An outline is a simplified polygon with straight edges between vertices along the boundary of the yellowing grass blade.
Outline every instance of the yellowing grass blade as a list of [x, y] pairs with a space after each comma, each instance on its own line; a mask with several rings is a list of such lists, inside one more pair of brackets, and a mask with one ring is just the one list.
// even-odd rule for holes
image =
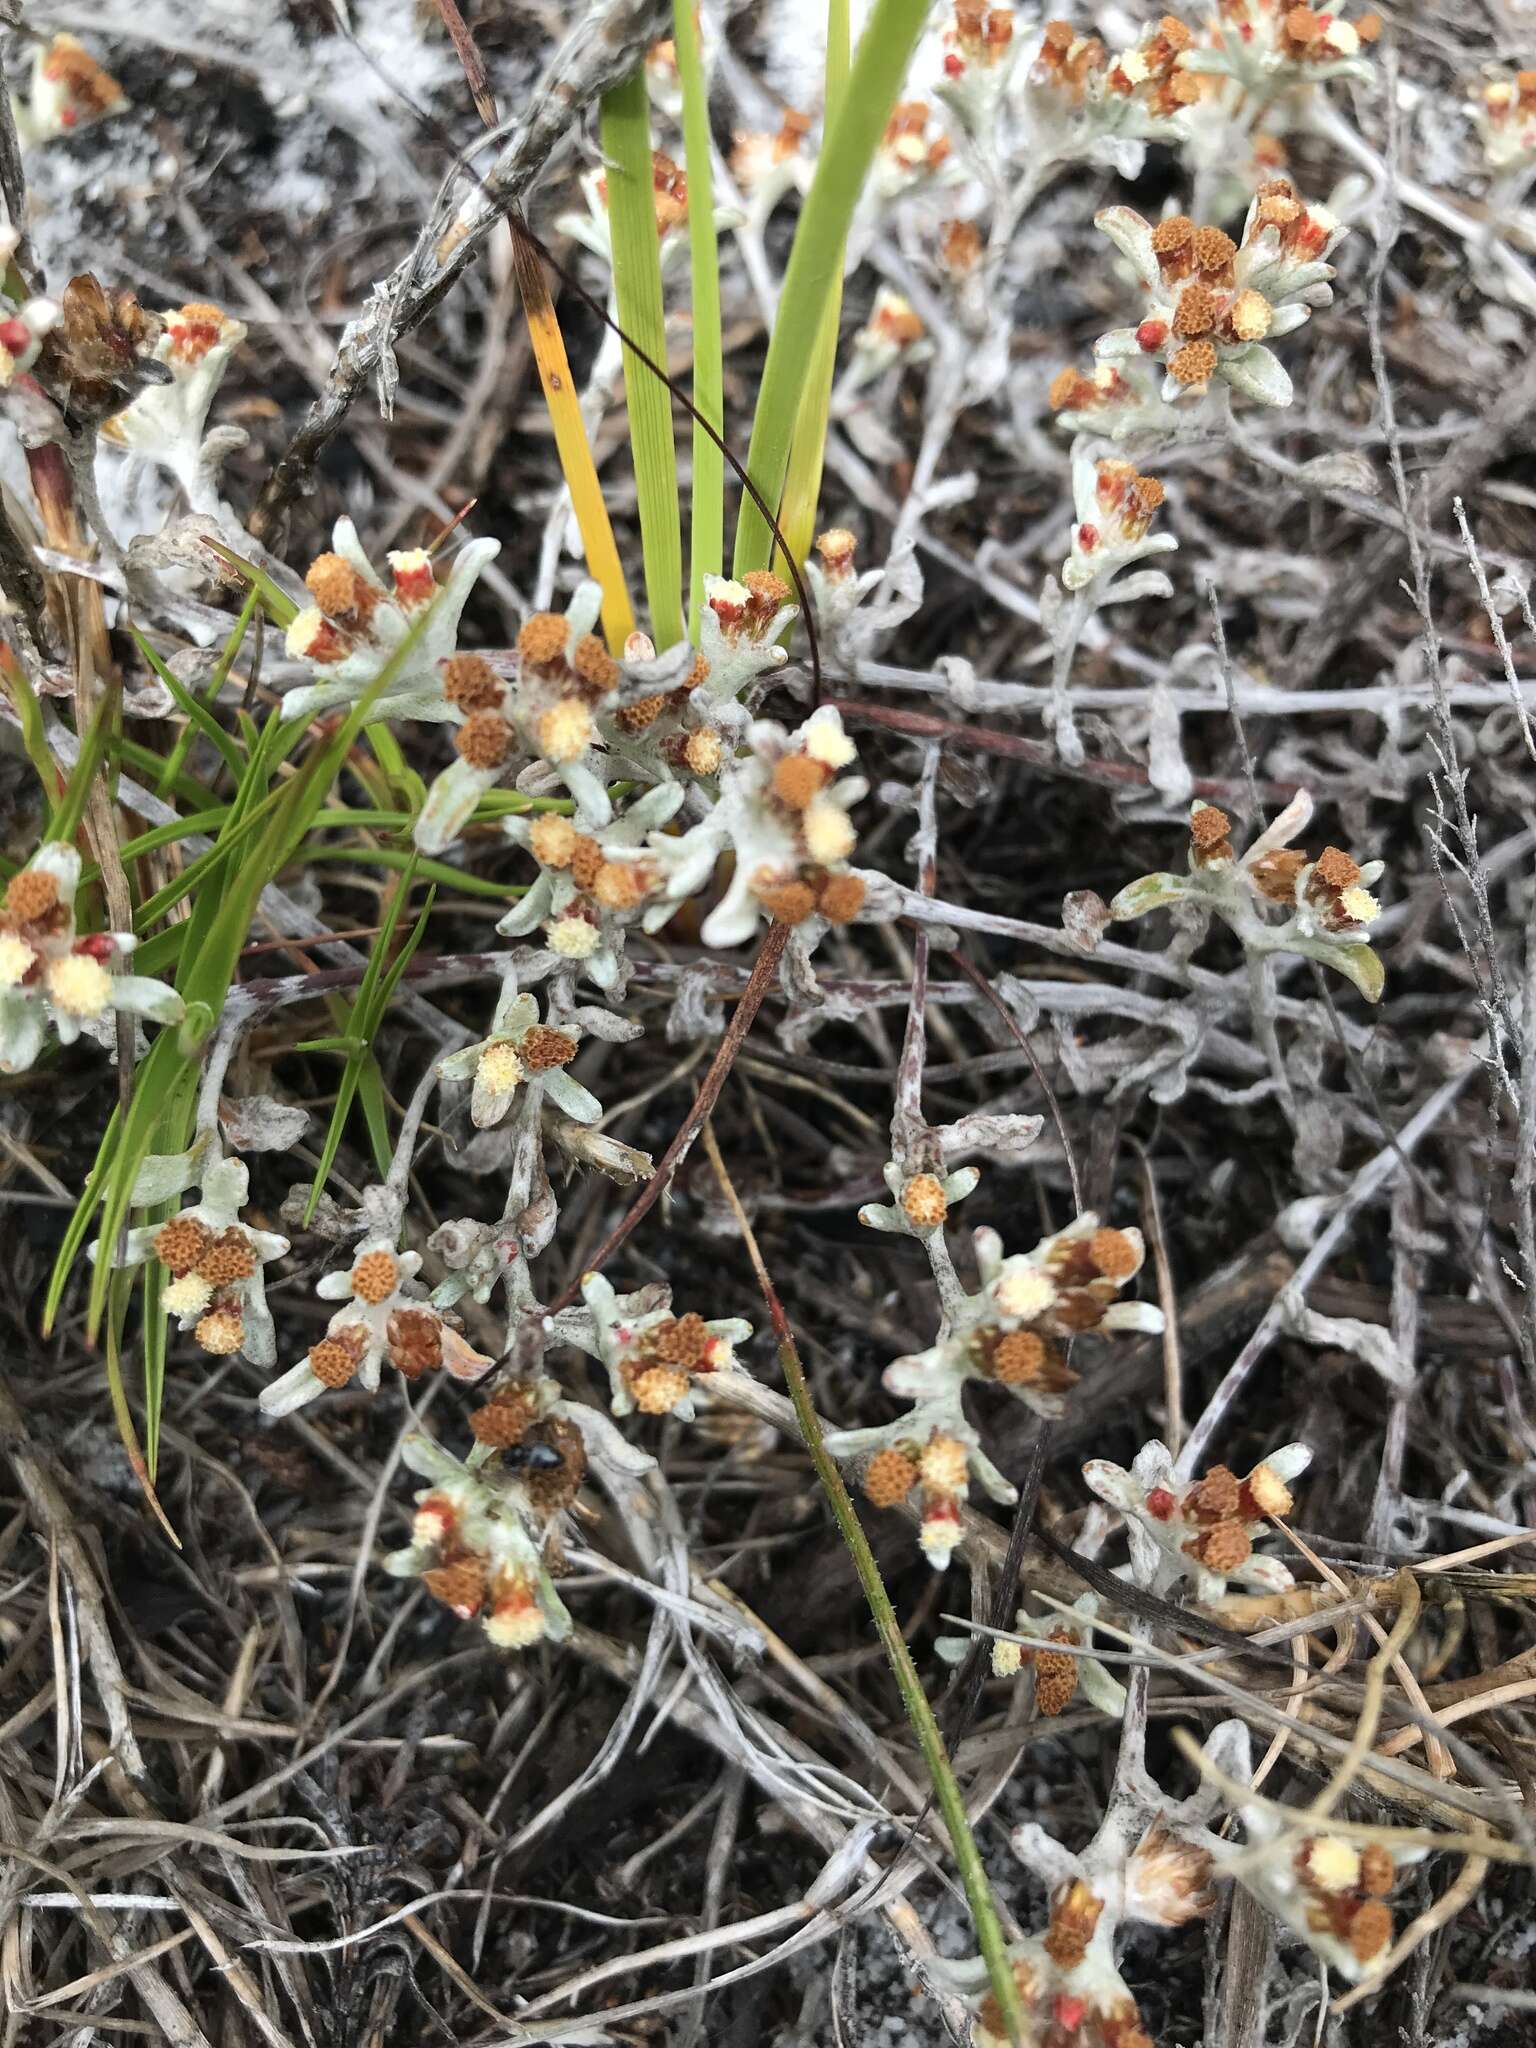
[[635, 624], [634, 615], [556, 313], [539, 258], [513, 227], [514, 260], [528, 328], [563, 473], [569, 490], [589, 573], [602, 588], [602, 631], [611, 654], [618, 655]]

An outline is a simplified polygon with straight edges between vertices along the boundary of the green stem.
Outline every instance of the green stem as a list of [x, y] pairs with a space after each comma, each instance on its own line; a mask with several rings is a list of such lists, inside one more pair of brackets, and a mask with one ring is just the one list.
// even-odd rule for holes
[[[700, 54], [693, 0], [674, 0], [674, 44], [683, 93], [683, 121], [688, 192], [693, 329], [693, 403], [706, 421], [723, 434], [723, 370], [717, 236], [713, 216], [711, 141], [707, 87]], [[693, 429], [689, 581], [689, 635], [696, 637], [705, 573], [719, 574], [724, 564], [723, 457], [720, 448], [696, 419]]]
[[[667, 354], [654, 191], [647, 91], [643, 70], [602, 97], [601, 143], [608, 166], [608, 205], [616, 304], [620, 324], [654, 362], [665, 364]], [[651, 629], [658, 648], [672, 646], [683, 638], [680, 514], [670, 391], [628, 347], [623, 360]]]
[[1011, 2041], [1017, 2048], [1023, 2037], [1023, 2013], [1006, 1942], [964, 1801], [939, 1729], [859, 1517], [836, 1462], [827, 1449], [793, 1333], [723, 1159], [711, 1124], [706, 1123], [701, 1134], [705, 1150], [740, 1229], [778, 1340], [778, 1358], [806, 1447], [852, 1561], [920, 1748], [955, 1857], [990, 1984]]
[[[842, 273], [846, 237], [862, 187], [930, 11], [929, 0], [876, 0], [858, 47], [836, 119], [831, 122], [797, 228], [764, 369], [748, 456], [748, 473], [770, 507], [779, 506], [805, 379], [807, 338], [817, 337], [827, 298]], [[771, 529], [749, 499], [742, 504], [737, 527], [734, 574], [767, 567], [772, 547]]]

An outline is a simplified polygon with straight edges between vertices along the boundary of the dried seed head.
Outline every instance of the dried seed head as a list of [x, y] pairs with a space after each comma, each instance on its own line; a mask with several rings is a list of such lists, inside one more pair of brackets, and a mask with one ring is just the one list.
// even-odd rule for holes
[[650, 1334], [647, 1347], [653, 1356], [661, 1362], [697, 1369], [704, 1363], [713, 1340], [705, 1322], [696, 1312], [689, 1312], [680, 1318], [672, 1318], [656, 1326]]
[[347, 1384], [356, 1372], [361, 1359], [362, 1343], [348, 1340], [345, 1335], [330, 1335], [311, 1347], [308, 1354], [310, 1369], [326, 1388], [336, 1389]]
[[653, 1415], [669, 1414], [687, 1394], [690, 1386], [689, 1374], [679, 1368], [658, 1365], [648, 1367], [637, 1374], [632, 1383], [632, 1392], [636, 1407], [643, 1413]]
[[449, 703], [464, 712], [476, 712], [493, 708], [501, 702], [504, 687], [501, 678], [483, 657], [470, 653], [458, 653], [442, 661], [440, 671], [444, 695]]
[[1199, 1538], [1194, 1547], [1201, 1562], [1214, 1573], [1226, 1574], [1235, 1570], [1248, 1560], [1252, 1552], [1252, 1542], [1244, 1525], [1236, 1520], [1219, 1521]]
[[1188, 338], [1209, 334], [1216, 324], [1221, 308], [1221, 295], [1205, 283], [1192, 282], [1182, 291], [1173, 317], [1172, 330], [1175, 335]]
[[1391, 1852], [1385, 1844], [1373, 1842], [1361, 1846], [1359, 1888], [1373, 1897], [1384, 1897], [1392, 1890], [1396, 1882], [1396, 1869]]
[[712, 731], [704, 730], [690, 734], [683, 748], [685, 763], [694, 774], [709, 776], [717, 773], [724, 755], [724, 746], [718, 735]]
[[771, 571], [753, 570], [745, 573], [741, 580], [750, 593], [753, 601], [751, 608], [769, 616], [779, 609], [789, 596], [789, 585]]
[[560, 763], [576, 760], [594, 740], [595, 730], [589, 710], [578, 699], [569, 698], [563, 700], [544, 713], [537, 722], [537, 735], [540, 752], [551, 762]]
[[1239, 1515], [1241, 1503], [1241, 1487], [1236, 1475], [1222, 1464], [1209, 1469], [1187, 1498], [1186, 1511], [1201, 1521], [1218, 1521], [1231, 1519]]
[[862, 1479], [863, 1491], [873, 1506], [881, 1509], [894, 1507], [904, 1500], [918, 1480], [918, 1467], [912, 1459], [895, 1447], [887, 1447], [875, 1453], [866, 1466]]
[[393, 1253], [384, 1249], [376, 1249], [360, 1256], [353, 1265], [350, 1276], [353, 1295], [370, 1305], [380, 1304], [397, 1290], [399, 1278], [398, 1263]]
[[1285, 904], [1293, 903], [1297, 878], [1306, 864], [1306, 855], [1297, 849], [1276, 849], [1262, 856], [1248, 867], [1249, 877], [1266, 899]]
[[563, 616], [549, 612], [532, 614], [519, 631], [517, 643], [518, 652], [524, 661], [535, 666], [546, 666], [563, 657], [567, 636], [567, 625]]
[[1188, 387], [1206, 384], [1215, 372], [1218, 360], [1214, 345], [1207, 339], [1189, 341], [1168, 360], [1168, 370], [1178, 382]]
[[514, 1384], [498, 1388], [483, 1407], [470, 1416], [471, 1430], [477, 1441], [496, 1449], [504, 1449], [520, 1442], [534, 1419], [535, 1407], [533, 1396], [527, 1389]]
[[855, 536], [849, 529], [833, 528], [825, 531], [817, 537], [815, 545], [827, 574], [838, 579], [851, 571], [857, 545]]
[[1191, 250], [1196, 231], [1194, 222], [1187, 216], [1178, 214], [1162, 220], [1153, 229], [1151, 240], [1153, 250], [1167, 270], [1167, 260], [1185, 257]]
[[320, 610], [331, 619], [348, 619], [359, 613], [367, 616], [377, 599], [377, 594], [350, 562], [338, 553], [326, 552], [317, 557], [306, 572], [305, 584]]
[[666, 709], [667, 699], [665, 693], [656, 693], [632, 701], [618, 708], [613, 715], [616, 725], [622, 730], [631, 734], [646, 731]]
[[235, 1225], [224, 1231], [196, 1261], [196, 1272], [216, 1289], [249, 1279], [256, 1271], [257, 1261], [249, 1240], [243, 1231]]
[[1051, 1904], [1049, 1926], [1042, 1946], [1062, 1973], [1070, 1972], [1082, 1962], [1102, 1912], [1103, 1902], [1083, 1879], [1074, 1879], [1057, 1893]]
[[199, 1319], [194, 1332], [197, 1342], [208, 1352], [215, 1355], [230, 1355], [239, 1350], [244, 1334], [243, 1320], [237, 1306], [220, 1304], [212, 1308]]
[[569, 858], [569, 865], [573, 880], [584, 890], [590, 889], [603, 863], [603, 854], [599, 844], [593, 837], [583, 834], [576, 837]]
[[511, 756], [514, 746], [512, 730], [501, 716], [493, 709], [472, 712], [455, 734], [454, 744], [457, 752], [470, 767], [481, 770], [491, 770], [501, 768]]
[[924, 1486], [941, 1493], [958, 1494], [966, 1489], [968, 1477], [968, 1457], [966, 1445], [959, 1439], [935, 1433], [921, 1451], [919, 1457], [919, 1472]]
[[779, 760], [773, 771], [772, 786], [774, 796], [791, 809], [802, 812], [827, 784], [831, 774], [825, 765], [802, 753], [788, 754]]
[[619, 665], [609, 654], [601, 639], [589, 633], [578, 640], [570, 658], [570, 664], [576, 675], [595, 690], [606, 692], [617, 686], [621, 676]]
[[1036, 1384], [1042, 1377], [1048, 1362], [1048, 1352], [1045, 1340], [1031, 1330], [1004, 1332], [993, 1346], [990, 1360], [993, 1376], [1003, 1384], [1020, 1386]]
[[1111, 1228], [1102, 1228], [1095, 1231], [1088, 1242], [1089, 1257], [1097, 1271], [1106, 1278], [1122, 1283], [1132, 1277], [1139, 1269], [1140, 1259], [1136, 1244], [1127, 1233]]
[[1257, 1515], [1283, 1516], [1289, 1514], [1294, 1504], [1291, 1490], [1267, 1464], [1261, 1463], [1248, 1474], [1243, 1490]]
[[485, 1593], [487, 1574], [485, 1560], [471, 1555], [423, 1572], [420, 1580], [431, 1596], [449, 1608], [459, 1619], [470, 1619], [479, 1612]]
[[1362, 1902], [1352, 1917], [1348, 1928], [1348, 1945], [1357, 1962], [1363, 1965], [1369, 1964], [1386, 1950], [1392, 1939], [1393, 1923], [1391, 1911], [1382, 1900], [1373, 1898]]
[[932, 1228], [944, 1222], [948, 1212], [948, 1202], [940, 1181], [932, 1174], [924, 1173], [915, 1176], [906, 1182], [901, 1191], [901, 1206], [909, 1221], [920, 1228]]
[[212, 1233], [199, 1220], [183, 1214], [169, 1219], [156, 1234], [153, 1245], [157, 1259], [177, 1276], [192, 1272], [212, 1242]]
[[43, 869], [29, 868], [21, 871], [11, 878], [5, 889], [5, 910], [8, 917], [19, 925], [31, 924], [45, 919], [60, 901], [59, 885], [55, 876]]
[[991, 1645], [990, 1660], [992, 1673], [996, 1677], [1012, 1677], [1017, 1675], [1023, 1666], [1023, 1647], [1017, 1642], [994, 1638]]
[[569, 1034], [544, 1024], [531, 1025], [520, 1042], [520, 1054], [523, 1064], [531, 1074], [563, 1066], [574, 1057], [578, 1048], [578, 1041]]
[[1191, 244], [1191, 251], [1196, 268], [1205, 276], [1219, 275], [1228, 271], [1236, 255], [1236, 244], [1223, 230], [1210, 226], [1195, 229]]
[[437, 1317], [425, 1309], [409, 1308], [392, 1311], [386, 1325], [386, 1348], [391, 1363], [406, 1378], [413, 1381], [440, 1366], [442, 1355], [442, 1325]]
[[766, 872], [753, 879], [752, 889], [757, 899], [773, 920], [787, 924], [798, 924], [811, 915], [816, 907], [814, 894], [807, 884], [796, 879], [776, 879]]
[[1341, 891], [1354, 886], [1360, 881], [1361, 869], [1345, 851], [1330, 845], [1318, 857], [1314, 870], [1316, 878], [1328, 889]]
[[1078, 1683], [1077, 1660], [1067, 1652], [1059, 1650], [1041, 1650], [1034, 1657], [1034, 1697], [1038, 1714], [1052, 1719], [1064, 1712], [1076, 1694]]
[[604, 908], [618, 912], [632, 910], [642, 902], [648, 892], [648, 884], [644, 870], [637, 863], [605, 861], [599, 868], [591, 887], [592, 896]]
[[550, 813], [539, 817], [530, 828], [529, 837], [530, 850], [541, 864], [555, 868], [563, 868], [569, 865], [580, 837], [570, 819], [560, 814]]
[[850, 922], [862, 910], [867, 894], [867, 886], [860, 876], [850, 873], [831, 875], [822, 886], [817, 899], [817, 908], [833, 925], [841, 925]]

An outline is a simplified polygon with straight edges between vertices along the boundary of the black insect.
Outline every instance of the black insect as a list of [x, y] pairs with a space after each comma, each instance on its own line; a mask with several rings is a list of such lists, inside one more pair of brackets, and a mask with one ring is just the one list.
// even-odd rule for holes
[[564, 1462], [563, 1454], [557, 1447], [546, 1442], [535, 1441], [513, 1444], [503, 1449], [501, 1455], [504, 1467], [511, 1470], [528, 1470], [551, 1471], [561, 1467]]

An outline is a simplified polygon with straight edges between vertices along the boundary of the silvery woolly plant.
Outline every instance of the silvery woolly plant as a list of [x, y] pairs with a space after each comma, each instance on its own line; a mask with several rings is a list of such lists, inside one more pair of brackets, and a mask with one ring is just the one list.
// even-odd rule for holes
[[1137, 919], [1159, 908], [1183, 906], [1220, 917], [1237, 936], [1253, 966], [1279, 954], [1299, 954], [1344, 975], [1370, 1003], [1380, 1001], [1386, 972], [1365, 936], [1381, 912], [1371, 887], [1385, 870], [1381, 860], [1359, 863], [1343, 849], [1329, 845], [1313, 858], [1291, 844], [1309, 825], [1313, 808], [1311, 795], [1303, 789], [1240, 856], [1232, 845], [1228, 815], [1199, 800], [1191, 808], [1187, 874], [1151, 873], [1122, 888], [1108, 906], [1111, 921]]

